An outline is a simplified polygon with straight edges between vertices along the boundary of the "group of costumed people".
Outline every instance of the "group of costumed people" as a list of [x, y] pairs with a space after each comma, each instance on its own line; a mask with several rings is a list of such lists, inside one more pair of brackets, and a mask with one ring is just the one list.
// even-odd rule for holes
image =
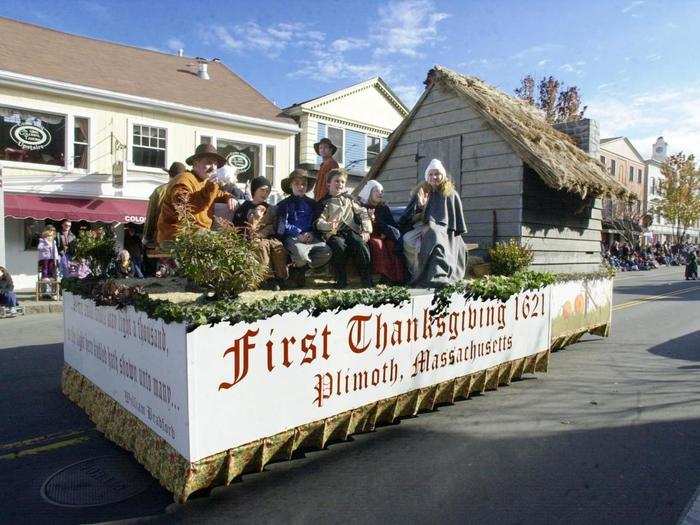
[[433, 159], [425, 171], [425, 180], [414, 189], [409, 203], [399, 220], [395, 220], [389, 207], [384, 201], [382, 184], [375, 180], [366, 181], [356, 199], [346, 188], [347, 174], [332, 157], [338, 148], [326, 137], [313, 146], [323, 160], [315, 179], [305, 169], [295, 169], [280, 183], [286, 197], [275, 206], [267, 202], [272, 188], [271, 182], [261, 175], [250, 180], [250, 197], [245, 199], [242, 191], [224, 175], [226, 160], [211, 144], [201, 144], [186, 162], [190, 169], [179, 163], [172, 165], [170, 182], [156, 189], [151, 197], [143, 241], [158, 246], [159, 251], [167, 252], [180, 227], [181, 211], [186, 208], [195, 226], [210, 230], [214, 223], [214, 203], [226, 203], [234, 226], [252, 243], [261, 264], [268, 268], [269, 277], [263, 287], [274, 289], [305, 286], [307, 271], [330, 264], [339, 289], [348, 285], [347, 266], [351, 262], [365, 287], [373, 286], [373, 275], [379, 275], [386, 283], [407, 284], [418, 287], [439, 287], [458, 281], [465, 276], [467, 258], [462, 236], [466, 229], [460, 198], [440, 160]]

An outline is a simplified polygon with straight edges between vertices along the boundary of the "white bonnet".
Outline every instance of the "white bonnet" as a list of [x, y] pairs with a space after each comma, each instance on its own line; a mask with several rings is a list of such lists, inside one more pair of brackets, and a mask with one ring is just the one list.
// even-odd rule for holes
[[359, 200], [364, 204], [368, 203], [372, 190], [376, 188], [383, 192], [383, 188], [382, 184], [375, 180], [369, 180], [365, 185], [360, 192], [358, 196]]
[[224, 164], [224, 165], [217, 169], [217, 178], [220, 182], [227, 183], [233, 183], [237, 182], [237, 178], [238, 170], [237, 168], [228, 164]]
[[441, 161], [437, 159], [432, 159], [426, 168], [424, 176], [426, 181], [428, 180], [428, 175], [431, 170], [438, 170], [442, 174], [443, 178], [447, 178], [447, 173]]

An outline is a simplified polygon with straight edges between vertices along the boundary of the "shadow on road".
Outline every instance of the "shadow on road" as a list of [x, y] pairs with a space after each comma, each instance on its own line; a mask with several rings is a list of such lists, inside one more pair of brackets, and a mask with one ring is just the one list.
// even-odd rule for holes
[[[187, 523], [220, 519], [238, 523], [377, 523], [568, 523], [605, 524], [675, 523], [700, 480], [696, 461], [700, 454], [700, 419], [593, 429], [568, 427], [550, 435], [500, 438], [472, 433], [467, 425], [458, 433], [427, 430], [411, 423], [355, 437], [355, 443], [333, 445], [326, 451], [309, 454], [304, 460], [270, 465], [263, 473], [245, 476], [243, 481], [213, 492], [210, 497], [193, 500], [175, 509], [171, 517]], [[646, 450], [642, 457], [633, 451]]]
[[58, 507], [45, 501], [41, 495], [42, 486], [47, 479], [61, 469], [80, 461], [106, 455], [123, 457], [140, 469], [131, 455], [105, 439], [96, 429], [84, 412], [64, 397], [60, 390], [61, 368], [63, 364], [62, 343], [0, 349], [0, 382], [2, 389], [0, 400], [0, 413], [3, 422], [0, 426], [0, 523], [64, 524], [90, 523], [162, 513], [173, 497], [154, 480], [147, 490], [128, 500], [110, 505], [85, 508]]
[[[659, 356], [688, 361], [700, 361], [700, 331], [696, 331], [680, 337], [668, 340], [663, 343], [650, 348], [648, 351], [653, 354]], [[686, 366], [681, 369], [689, 369], [700, 368], [696, 366]]]

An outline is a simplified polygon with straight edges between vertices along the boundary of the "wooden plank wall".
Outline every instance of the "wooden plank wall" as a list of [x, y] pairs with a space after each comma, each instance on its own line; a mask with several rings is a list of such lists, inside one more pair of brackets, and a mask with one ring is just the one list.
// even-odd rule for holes
[[405, 205], [410, 197], [410, 192], [419, 179], [416, 156], [419, 151], [419, 144], [437, 139], [461, 136], [462, 151], [461, 162], [461, 184], [460, 191], [469, 231], [465, 238], [467, 242], [479, 243], [482, 248], [492, 243], [493, 223], [493, 210], [497, 210], [497, 226], [498, 240], [513, 238], [519, 239], [521, 232], [522, 206], [523, 163], [513, 150], [467, 102], [453, 93], [435, 87], [425, 99], [377, 177], [383, 185], [385, 198], [390, 205]]
[[525, 171], [524, 179], [522, 241], [536, 251], [532, 269], [562, 273], [597, 271], [602, 261], [600, 247], [602, 227], [602, 203], [600, 199], [589, 201], [589, 206], [584, 207], [581, 200], [577, 195], [562, 191], [555, 191], [544, 184], [536, 173], [528, 167]]

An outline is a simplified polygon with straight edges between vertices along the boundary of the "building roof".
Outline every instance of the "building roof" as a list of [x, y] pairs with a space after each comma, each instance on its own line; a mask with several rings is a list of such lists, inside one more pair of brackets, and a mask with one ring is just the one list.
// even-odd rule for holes
[[0, 50], [0, 70], [35, 77], [193, 107], [294, 125], [294, 121], [281, 113], [280, 109], [222, 63], [217, 61], [208, 61], [209, 81], [197, 77], [198, 60], [194, 59], [70, 34], [22, 22], [0, 17], [0, 32], [2, 39]]
[[331, 100], [345, 96], [356, 91], [362, 90], [369, 86], [375, 86], [404, 117], [410, 112], [408, 108], [381, 77], [376, 76], [362, 82], [301, 102], [296, 103], [284, 109], [285, 113], [294, 113], [294, 110], [299, 108], [304, 109], [311, 108], [325, 103]]
[[527, 165], [537, 172], [545, 184], [555, 189], [574, 192], [584, 197], [591, 195], [602, 195], [629, 198], [632, 194], [621, 184], [608, 175], [603, 165], [578, 148], [568, 136], [554, 129], [533, 106], [507, 95], [477, 78], [462, 75], [441, 66], [436, 66], [428, 74], [428, 87], [411, 112], [397, 129], [388, 145], [379, 156], [366, 177], [375, 178], [427, 94], [437, 84], [456, 93], [468, 102], [511, 146]]
[[[625, 142], [627, 146], [631, 149], [633, 153], [637, 158], [637, 162], [645, 162], [644, 158], [639, 152], [628, 138], [623, 136], [616, 136], [618, 137], [605, 138], [600, 141], [601, 146], [607, 144], [621, 140]], [[616, 153], [610, 150], [606, 150], [614, 154]]]

